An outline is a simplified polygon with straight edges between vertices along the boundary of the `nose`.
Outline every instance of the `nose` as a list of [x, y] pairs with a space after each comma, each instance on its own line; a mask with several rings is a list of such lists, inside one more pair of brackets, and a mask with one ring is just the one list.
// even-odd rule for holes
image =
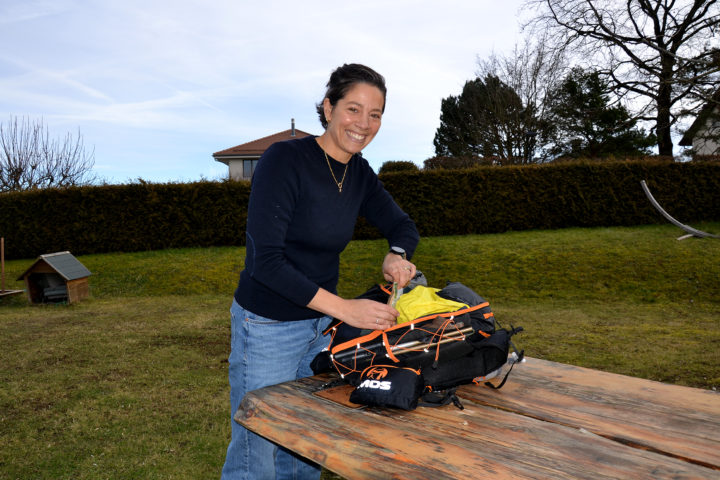
[[356, 120], [356, 125], [360, 128], [364, 129], [368, 129], [370, 124], [370, 119], [369, 115], [359, 115], [357, 121]]

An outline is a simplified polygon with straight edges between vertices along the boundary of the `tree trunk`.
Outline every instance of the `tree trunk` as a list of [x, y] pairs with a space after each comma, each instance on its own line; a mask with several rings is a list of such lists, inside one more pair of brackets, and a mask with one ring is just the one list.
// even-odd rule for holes
[[663, 55], [661, 61], [662, 66], [659, 78], [659, 85], [656, 100], [657, 116], [656, 135], [657, 133], [658, 150], [659, 156], [673, 157], [673, 144], [671, 136], [671, 118], [672, 96], [672, 84], [674, 80], [673, 69], [674, 65], [674, 61], [670, 55]]
[[663, 102], [663, 97], [658, 98], [657, 117], [657, 138], [658, 152], [660, 156], [666, 156], [671, 157], [673, 154], [673, 144], [671, 136], [669, 97], [667, 94], [667, 101]]

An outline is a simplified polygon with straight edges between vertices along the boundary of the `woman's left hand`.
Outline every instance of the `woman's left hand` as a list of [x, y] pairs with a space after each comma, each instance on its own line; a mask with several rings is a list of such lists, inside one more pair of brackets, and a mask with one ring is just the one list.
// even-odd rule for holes
[[385, 280], [389, 282], [396, 282], [399, 287], [405, 287], [416, 274], [416, 268], [414, 264], [404, 259], [399, 255], [388, 253], [384, 259], [382, 269]]

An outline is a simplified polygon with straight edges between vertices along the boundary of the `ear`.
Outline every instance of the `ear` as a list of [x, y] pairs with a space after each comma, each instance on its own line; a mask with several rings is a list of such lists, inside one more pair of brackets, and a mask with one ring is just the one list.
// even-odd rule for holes
[[330, 123], [333, 109], [333, 107], [330, 102], [329, 98], [324, 98], [323, 102], [323, 106], [325, 118], [326, 119], [328, 123]]

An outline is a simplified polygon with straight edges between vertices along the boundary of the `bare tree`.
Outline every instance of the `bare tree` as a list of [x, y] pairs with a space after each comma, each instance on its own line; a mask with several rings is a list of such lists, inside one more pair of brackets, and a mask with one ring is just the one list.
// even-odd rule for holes
[[92, 184], [96, 179], [91, 172], [94, 162], [94, 150], [89, 153], [85, 150], [82, 136], [79, 131], [76, 137], [68, 133], [63, 139], [51, 139], [47, 128], [42, 120], [34, 121], [24, 117], [20, 122], [17, 117], [13, 117], [7, 124], [0, 123], [0, 192], [16, 191], [52, 187], [62, 187]]
[[616, 93], [637, 107], [639, 119], [654, 122], [660, 155], [673, 155], [672, 128], [682, 116], [695, 112], [710, 95], [720, 76], [720, 64], [718, 60], [720, 40], [720, 8], [716, 0], [527, 0], [526, 7], [537, 8], [539, 13], [528, 25], [534, 30], [550, 34], [563, 48], [570, 44], [578, 49], [580, 64], [599, 71], [612, 82]]
[[561, 45], [548, 41], [546, 33], [536, 37], [527, 36], [521, 45], [516, 44], [512, 54], [506, 55], [494, 53], [487, 59], [477, 58], [478, 69], [476, 73], [479, 78], [497, 77], [515, 92], [520, 99], [524, 108], [521, 123], [521, 131], [518, 136], [521, 159], [512, 163], [533, 163], [547, 159], [545, 145], [549, 141], [552, 128], [545, 121], [552, 93], [560, 83], [568, 68], [565, 52]]

